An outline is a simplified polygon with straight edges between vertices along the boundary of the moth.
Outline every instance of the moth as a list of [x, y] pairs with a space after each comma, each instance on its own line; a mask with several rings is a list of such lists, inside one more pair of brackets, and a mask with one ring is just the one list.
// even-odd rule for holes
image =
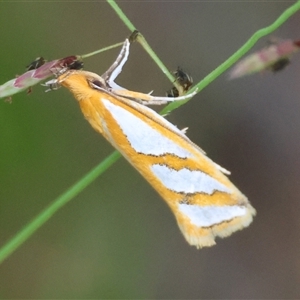
[[52, 89], [62, 86], [68, 89], [78, 102], [84, 116], [94, 129], [105, 137], [152, 186], [166, 202], [174, 214], [180, 229], [189, 244], [198, 248], [215, 245], [215, 237], [225, 237], [230, 235], [234, 232], [248, 226], [252, 221], [255, 211], [247, 199], [230, 181], [225, 174], [230, 174], [206, 156], [204, 152], [187, 137], [185, 133], [169, 122], [165, 118], [146, 106], [150, 104], [162, 104], [172, 101], [184, 100], [193, 96], [196, 92], [175, 98], [169, 97], [157, 97], [147, 94], [126, 90], [115, 83], [115, 79], [120, 73], [129, 55], [130, 41], [126, 39], [119, 55], [116, 60], [102, 76], [87, 71], [75, 70], [68, 70], [46, 84]]

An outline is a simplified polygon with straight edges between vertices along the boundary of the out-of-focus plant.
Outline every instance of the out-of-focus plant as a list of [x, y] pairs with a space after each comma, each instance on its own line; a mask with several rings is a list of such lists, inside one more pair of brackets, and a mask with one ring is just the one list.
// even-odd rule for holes
[[246, 57], [240, 61], [234, 66], [230, 72], [230, 79], [233, 79], [265, 70], [269, 70], [273, 72], [279, 71], [285, 68], [290, 62], [290, 58], [292, 55], [300, 50], [300, 40], [292, 41], [294, 40], [283, 40], [278, 42], [272, 43], [268, 46]]

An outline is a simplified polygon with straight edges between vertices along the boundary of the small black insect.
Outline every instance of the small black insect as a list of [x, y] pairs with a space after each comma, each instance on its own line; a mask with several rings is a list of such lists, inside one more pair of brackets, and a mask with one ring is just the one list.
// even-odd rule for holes
[[37, 57], [36, 59], [27, 66], [26, 67], [27, 71], [33, 70], [38, 68], [44, 64], [45, 64], [46, 60], [42, 57]]
[[[184, 93], [188, 91], [191, 87], [193, 83], [193, 79], [189, 74], [184, 71], [179, 67], [178, 67], [176, 71], [173, 72], [174, 77], [175, 75], [175, 80], [182, 88], [182, 92]], [[169, 97], [178, 97], [180, 94], [177, 88], [175, 87], [173, 87], [165, 93]]]
[[290, 64], [290, 59], [286, 57], [282, 57], [284, 58], [281, 58], [268, 67], [271, 71], [275, 73], [276, 72], [283, 70], [286, 66]]

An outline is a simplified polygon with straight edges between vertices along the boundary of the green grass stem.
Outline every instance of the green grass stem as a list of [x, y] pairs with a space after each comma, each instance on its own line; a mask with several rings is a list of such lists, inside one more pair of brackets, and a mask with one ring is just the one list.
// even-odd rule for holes
[[0, 249], [0, 264], [8, 257], [17, 249], [36, 231], [46, 222], [61, 208], [65, 205], [76, 196], [113, 164], [118, 159], [121, 157], [120, 152], [115, 151], [105, 159], [97, 166], [93, 169], [76, 183], [72, 186], [64, 193], [56, 199], [47, 207], [36, 217], [32, 220], [22, 229], [10, 240]]

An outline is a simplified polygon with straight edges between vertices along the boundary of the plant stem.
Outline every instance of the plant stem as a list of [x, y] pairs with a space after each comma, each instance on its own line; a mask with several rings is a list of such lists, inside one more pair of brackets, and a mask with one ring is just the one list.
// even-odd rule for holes
[[0, 264], [18, 248], [38, 229], [45, 223], [61, 208], [65, 205], [76, 196], [98, 177], [121, 157], [120, 152], [115, 151], [105, 159], [98, 165], [71, 187], [63, 194], [56, 199], [47, 207], [35, 218], [31, 221], [10, 240], [0, 249]]
[[85, 54], [80, 56], [82, 59], [87, 58], [94, 55], [98, 54], [102, 52], [107, 51], [109, 50], [123, 45], [123, 42], [119, 42], [121, 43], [117, 43], [113, 45], [102, 48], [98, 50], [94, 51], [90, 53]]
[[[298, 1], [287, 9], [270, 25], [255, 32], [247, 41], [244, 45], [240, 48], [224, 62], [220, 65], [214, 70], [210, 73], [202, 80], [196, 84], [189, 92], [192, 92], [196, 90], [198, 94], [201, 91], [230, 67], [235, 63], [246, 53], [252, 48], [259, 39], [273, 32], [285, 22], [294, 14], [300, 9], [300, 1]], [[192, 98], [182, 101], [176, 101], [171, 103], [164, 108], [161, 112], [161, 114], [166, 114], [175, 109], [188, 102]]]
[[[173, 84], [177, 87], [178, 83], [175, 81], [175, 77], [173, 75], [167, 68], [152, 49], [144, 37], [140, 32], [136, 40], [138, 41], [149, 55], [161, 70]], [[114, 0], [107, 0], [107, 3], [112, 7], [119, 17], [121, 19], [131, 32], [137, 30], [135, 26], [134, 26]]]

